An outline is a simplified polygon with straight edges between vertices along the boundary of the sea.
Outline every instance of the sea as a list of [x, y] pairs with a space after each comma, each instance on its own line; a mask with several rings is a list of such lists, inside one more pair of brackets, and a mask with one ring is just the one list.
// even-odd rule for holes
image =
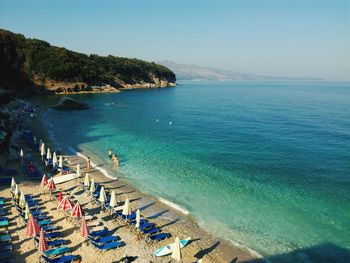
[[[217, 236], [251, 248], [273, 262], [350, 262], [350, 82], [179, 82], [176, 87], [157, 89], [139, 89], [107, 94], [90, 94], [70, 95], [76, 99], [89, 105], [91, 109], [80, 111], [60, 111], [47, 108], [43, 118], [57, 149], [68, 151], [76, 150], [90, 156], [92, 160], [114, 177], [122, 178], [143, 192], [156, 196], [165, 202], [176, 207], [193, 218], [206, 230]], [[121, 163], [117, 174], [113, 169], [108, 154], [109, 148], [119, 155]], [[59, 96], [48, 96], [34, 101], [44, 107], [57, 103]]]

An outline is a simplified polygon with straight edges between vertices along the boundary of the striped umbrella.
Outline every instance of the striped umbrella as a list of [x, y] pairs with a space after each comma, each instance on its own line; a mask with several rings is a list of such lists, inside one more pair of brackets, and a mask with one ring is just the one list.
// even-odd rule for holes
[[90, 192], [91, 194], [95, 192], [96, 188], [95, 190], [95, 185], [94, 178], [92, 178], [91, 181], [90, 188]]
[[48, 182], [46, 188], [47, 186], [47, 188], [50, 192], [50, 193], [54, 190], [56, 189], [55, 183], [54, 182], [53, 177], [51, 177]]
[[58, 201], [61, 202], [63, 198], [63, 195], [61, 190], [58, 197]]
[[44, 174], [41, 181], [41, 186], [45, 187], [48, 183], [46, 175]]
[[41, 145], [40, 153], [41, 152], [42, 160], [43, 162], [43, 158], [45, 154], [45, 145], [43, 142]]
[[13, 193], [16, 187], [16, 183], [14, 177], [12, 177], [11, 182], [11, 190]]
[[51, 153], [50, 148], [47, 148], [47, 152], [46, 159], [49, 160], [51, 159]]
[[57, 163], [57, 156], [55, 151], [53, 154], [52, 163], [54, 168], [55, 167]]
[[136, 226], [135, 224], [136, 228], [139, 228], [140, 227], [140, 223], [141, 219], [140, 211], [141, 210], [137, 209], [136, 216]]
[[65, 196], [59, 204], [57, 208], [58, 210], [62, 210], [67, 211], [72, 209], [73, 208], [73, 204], [71, 200], [67, 197], [69, 196]]
[[104, 187], [105, 186], [102, 186], [100, 192], [99, 201], [104, 204], [106, 202], [107, 196], [106, 198], [106, 193]]
[[37, 222], [33, 216], [31, 215], [30, 215], [27, 225], [26, 232], [28, 236], [32, 237], [40, 233], [40, 228]]
[[82, 217], [84, 214], [83, 210], [79, 202], [77, 202], [73, 208], [71, 214], [74, 217]]
[[39, 252], [43, 252], [47, 250], [48, 248], [45, 238], [44, 232], [42, 229], [40, 232], [39, 242], [38, 249]]
[[129, 199], [127, 198], [124, 205], [122, 212], [122, 214], [127, 216], [131, 214], [131, 210], [130, 203]]
[[172, 255], [171, 255], [173, 259], [178, 262], [181, 261], [182, 256], [181, 253], [180, 241], [178, 237], [176, 237], [175, 242], [172, 246]]
[[89, 174], [87, 173], [86, 172], [84, 182], [84, 186], [87, 188], [89, 188], [90, 184]]
[[80, 177], [81, 175], [80, 168], [80, 164], [77, 164], [76, 171], [77, 176]]
[[111, 194], [110, 202], [110, 206], [113, 207], [117, 206], [116, 195], [115, 191], [113, 190]]
[[81, 237], [87, 237], [89, 233], [89, 229], [88, 229], [86, 221], [84, 217], [82, 217], [81, 222], [81, 226], [80, 233]]
[[30, 215], [30, 211], [28, 203], [26, 201], [25, 208], [25, 212], [24, 216], [25, 220], [28, 220]]

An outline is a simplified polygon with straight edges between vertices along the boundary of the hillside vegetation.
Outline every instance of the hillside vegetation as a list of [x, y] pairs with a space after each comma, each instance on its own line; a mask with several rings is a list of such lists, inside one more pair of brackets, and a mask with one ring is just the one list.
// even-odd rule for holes
[[97, 86], [110, 85], [115, 88], [136, 87], [154, 87], [167, 86], [175, 82], [176, 78], [174, 73], [166, 67], [152, 62], [147, 62], [142, 60], [111, 56], [106, 57], [95, 55], [88, 55], [71, 51], [65, 48], [53, 46], [44, 41], [35, 39], [28, 39], [21, 35], [0, 29], [0, 87], [8, 89], [19, 90], [25, 89], [38, 91], [80, 87], [87, 89], [92, 86]]

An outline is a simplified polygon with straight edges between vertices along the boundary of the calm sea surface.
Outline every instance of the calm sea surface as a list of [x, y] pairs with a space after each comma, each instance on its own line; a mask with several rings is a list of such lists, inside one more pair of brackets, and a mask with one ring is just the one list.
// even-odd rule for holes
[[[84, 111], [65, 112], [50, 110], [46, 113], [45, 120], [53, 137], [63, 147], [68, 145], [88, 153], [98, 163], [109, 164], [107, 152], [110, 147], [121, 156], [120, 175], [143, 191], [161, 197], [184, 207], [205, 228], [219, 236], [242, 243], [277, 262], [285, 261], [320, 262], [327, 257], [336, 256], [345, 263], [350, 247], [350, 83], [230, 83], [183, 83], [175, 88], [148, 90], [134, 90], [116, 94], [78, 95], [73, 97], [91, 105], [92, 109]], [[45, 103], [57, 102], [57, 97], [45, 98]]]

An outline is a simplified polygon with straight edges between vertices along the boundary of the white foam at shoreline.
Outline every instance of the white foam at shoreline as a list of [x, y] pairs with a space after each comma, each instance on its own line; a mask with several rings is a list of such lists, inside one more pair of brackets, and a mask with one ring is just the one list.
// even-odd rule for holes
[[181, 206], [165, 199], [157, 196], [158, 200], [163, 203], [171, 207], [176, 210], [177, 210], [186, 215], [189, 215], [190, 213], [190, 212]]
[[[99, 166], [90, 159], [90, 161], [91, 167], [99, 171], [104, 175], [109, 178], [115, 180], [118, 178], [113, 176], [107, 171], [107, 170]], [[88, 157], [82, 153], [77, 151], [73, 147], [69, 147], [69, 150], [73, 153], [71, 154], [76, 154], [76, 155], [81, 157], [85, 159], [86, 160], [88, 160]]]

